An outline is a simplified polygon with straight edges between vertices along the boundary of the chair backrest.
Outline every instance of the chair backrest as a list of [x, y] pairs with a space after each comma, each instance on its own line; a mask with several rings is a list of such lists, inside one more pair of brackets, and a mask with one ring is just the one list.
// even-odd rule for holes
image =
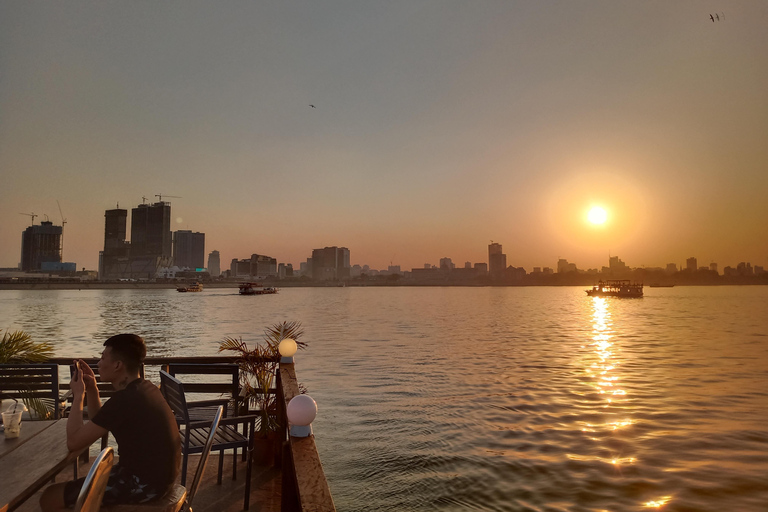
[[189, 424], [190, 420], [183, 384], [177, 379], [165, 371], [160, 370], [161, 386], [161, 391], [171, 409], [176, 417], [178, 422], [184, 424]]
[[219, 406], [212, 422], [209, 434], [202, 452], [200, 456], [200, 460], [191, 485], [187, 493], [186, 506], [185, 508], [186, 512], [191, 512], [191, 507], [193, 499], [200, 485], [205, 467], [215, 438], [217, 429], [224, 410], [223, 406]]
[[[46, 402], [53, 401], [52, 406], [48, 409], [53, 411], [53, 418], [59, 418], [59, 409], [58, 405], [60, 392], [59, 383], [59, 370], [57, 364], [1, 364], [0, 369], [0, 399], [8, 398], [42, 400]], [[51, 405], [47, 402], [46, 406]]]
[[[237, 416], [238, 410], [237, 402], [242, 401], [240, 396], [239, 365], [232, 363], [169, 363], [165, 369], [171, 376], [185, 375], [185, 391], [190, 394], [216, 394], [216, 398], [227, 395], [232, 402], [232, 413]], [[202, 379], [198, 376], [221, 376], [225, 377]], [[193, 376], [193, 379], [187, 379], [186, 376]]]
[[97, 456], [86, 477], [82, 486], [74, 507], [74, 512], [95, 512], [99, 510], [107, 484], [114, 458], [113, 448], [107, 447]]

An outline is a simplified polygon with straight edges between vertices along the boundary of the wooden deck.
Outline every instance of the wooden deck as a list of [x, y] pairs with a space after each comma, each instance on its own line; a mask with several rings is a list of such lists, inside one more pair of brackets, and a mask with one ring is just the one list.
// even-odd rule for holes
[[[286, 412], [288, 402], [300, 393], [293, 363], [281, 363], [277, 372], [275, 386], [269, 393], [277, 395], [278, 423], [286, 439], [278, 456], [281, 467], [253, 466], [249, 511], [322, 512], [336, 512], [335, 507], [316, 447], [314, 436], [303, 438], [290, 437]], [[195, 512], [239, 511], [243, 509], [244, 479], [246, 473], [245, 462], [238, 461], [238, 481], [232, 482], [231, 478], [233, 458], [231, 452], [225, 457], [222, 486], [216, 484], [218, 453], [213, 451], [210, 457], [201, 487], [193, 502]], [[145, 361], [146, 366], [165, 368], [170, 364], [202, 364], [231, 363], [235, 360], [230, 357], [147, 357]], [[16, 510], [24, 511], [38, 511], [39, 492]], [[187, 479], [187, 485], [191, 483], [199, 459], [195, 456], [190, 456]], [[56, 481], [62, 482], [73, 479], [72, 469], [68, 468], [57, 476]], [[205, 389], [205, 392], [225, 393], [232, 390], [230, 384], [209, 384], [208, 387], [224, 385], [225, 389]], [[73, 358], [52, 358], [50, 362], [68, 367]], [[78, 472], [83, 477], [90, 466], [89, 462], [82, 465]], [[98, 452], [98, 444], [91, 448], [91, 462]], [[90, 364], [97, 361], [92, 358], [85, 361]], [[62, 389], [68, 389], [67, 384], [62, 382]]]
[[[246, 467], [238, 456], [238, 480], [232, 482], [232, 453], [225, 454], [223, 478], [221, 486], [216, 484], [218, 465], [218, 453], [214, 452], [209, 457], [201, 486], [193, 502], [194, 512], [239, 512], [243, 510], [243, 503]], [[281, 472], [278, 468], [253, 465], [252, 472], [251, 494], [249, 512], [281, 512], [281, 493], [282, 483]], [[38, 505], [41, 490], [18, 508], [17, 512], [36, 512], [40, 510]], [[190, 455], [187, 483], [191, 483], [199, 460], [199, 455]], [[73, 472], [71, 468], [64, 471], [57, 476], [56, 482], [64, 482], [73, 478]], [[93, 460], [92, 456], [89, 463], [80, 465], [79, 476], [85, 476]]]

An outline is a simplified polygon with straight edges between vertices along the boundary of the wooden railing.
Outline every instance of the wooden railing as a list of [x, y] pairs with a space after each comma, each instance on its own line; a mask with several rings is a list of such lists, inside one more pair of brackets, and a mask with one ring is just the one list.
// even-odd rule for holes
[[[283, 445], [282, 474], [282, 512], [289, 512], [299, 511], [304, 512], [335, 512], [335, 507], [316, 447], [314, 436], [299, 438], [290, 436], [286, 430], [287, 440]], [[300, 393], [294, 365], [281, 363], [278, 374], [278, 402], [281, 424], [288, 428], [285, 411], [290, 400]]]
[[[281, 508], [283, 512], [335, 512], [335, 507], [316, 447], [314, 435], [302, 439], [289, 436], [286, 408], [291, 399], [300, 393], [295, 371], [294, 364], [280, 364], [276, 379], [276, 387], [271, 391], [277, 395], [278, 421], [281, 429], [280, 438], [282, 442], [280, 463], [282, 474]], [[147, 357], [144, 362], [145, 367], [167, 368], [168, 364], [193, 364], [234, 363], [236, 358], [223, 356], [211, 357]], [[72, 365], [72, 358], [55, 357], [50, 359], [51, 363], [67, 366]], [[88, 364], [98, 362], [93, 358], [83, 358]], [[68, 389], [68, 383], [63, 383], [61, 388]]]

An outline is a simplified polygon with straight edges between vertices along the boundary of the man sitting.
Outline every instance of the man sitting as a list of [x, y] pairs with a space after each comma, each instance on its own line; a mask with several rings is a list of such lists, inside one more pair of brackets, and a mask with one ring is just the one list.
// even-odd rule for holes
[[[175, 481], [178, 475], [181, 454], [179, 432], [173, 413], [158, 388], [150, 382], [140, 378], [140, 367], [146, 355], [146, 347], [142, 338], [132, 334], [120, 334], [106, 340], [98, 365], [101, 380], [111, 382], [117, 393], [102, 405], [93, 371], [83, 360], [76, 360], [74, 373], [70, 384], [73, 395], [73, 402], [67, 422], [67, 447], [72, 451], [88, 447], [108, 432], [112, 433], [118, 445], [119, 463], [112, 468], [103, 500], [104, 505], [123, 503], [142, 503], [161, 497]], [[84, 480], [84, 478], [69, 482], [53, 484], [46, 489], [39, 500], [43, 512], [73, 508]], [[83, 397], [86, 396], [90, 422], [83, 422]]]

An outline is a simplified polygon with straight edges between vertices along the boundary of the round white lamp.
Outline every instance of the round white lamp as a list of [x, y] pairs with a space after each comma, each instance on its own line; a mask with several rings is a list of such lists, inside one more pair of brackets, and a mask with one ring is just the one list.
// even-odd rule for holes
[[278, 346], [278, 350], [281, 356], [282, 356], [280, 362], [283, 363], [294, 363], [293, 357], [297, 351], [298, 347], [297, 343], [292, 338], [286, 338], [281, 341]]
[[307, 437], [313, 434], [311, 423], [315, 419], [317, 412], [317, 403], [308, 395], [302, 394], [294, 397], [289, 403], [287, 407], [287, 415], [290, 426], [290, 435], [294, 437]]

